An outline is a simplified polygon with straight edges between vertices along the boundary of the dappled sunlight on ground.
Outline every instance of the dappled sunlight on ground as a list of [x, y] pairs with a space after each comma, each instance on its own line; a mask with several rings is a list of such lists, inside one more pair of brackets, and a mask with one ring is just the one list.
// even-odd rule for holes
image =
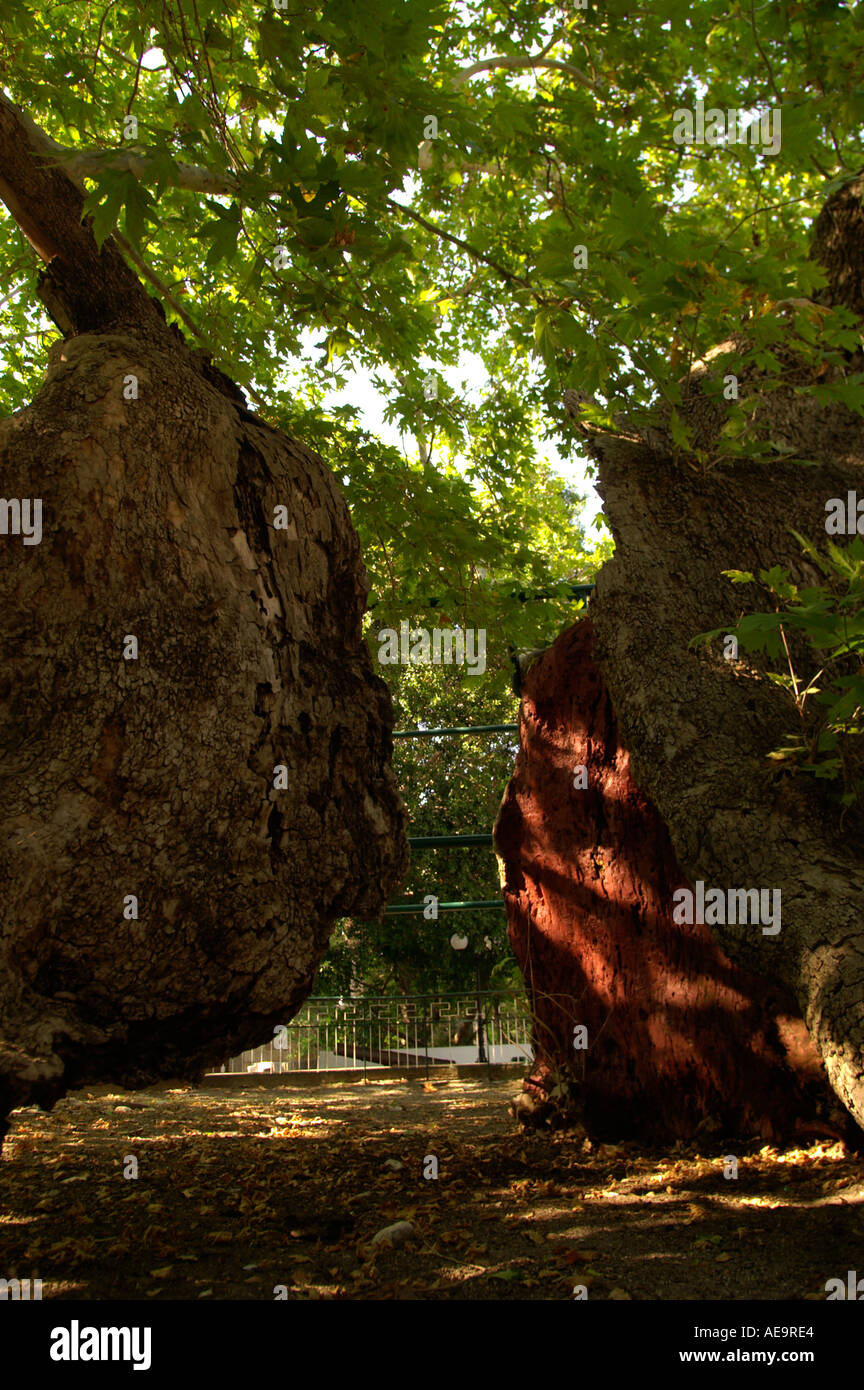
[[[592, 1299], [824, 1299], [826, 1280], [864, 1267], [864, 1162], [836, 1143], [786, 1151], [726, 1142], [705, 1152], [680, 1146], [668, 1153], [649, 1152], [637, 1145], [590, 1145], [581, 1134], [521, 1133], [506, 1109], [519, 1081], [482, 1075], [475, 1080], [342, 1082], [311, 1087], [157, 1088], [132, 1094], [103, 1088], [66, 1097], [49, 1116], [33, 1109], [17, 1111], [0, 1160], [0, 1277], [43, 1278], [43, 1298], [200, 1299], [274, 1299], [274, 1288], [284, 1285], [288, 1298], [569, 1299], [580, 1284]], [[375, 1232], [401, 1219], [414, 1224], [414, 1238], [400, 1249], [368, 1249]], [[726, 1155], [738, 1156], [738, 1179], [724, 1178]], [[422, 1176], [431, 1156], [438, 1161], [438, 1180]], [[124, 1178], [131, 1157], [138, 1160], [138, 1178]]]

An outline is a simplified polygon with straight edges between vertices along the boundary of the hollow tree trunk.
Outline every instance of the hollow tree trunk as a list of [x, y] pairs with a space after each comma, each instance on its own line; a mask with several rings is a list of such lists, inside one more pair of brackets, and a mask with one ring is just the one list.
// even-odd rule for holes
[[[719, 946], [737, 965], [782, 985], [796, 998], [833, 1089], [859, 1124], [864, 1124], [864, 875], [860, 821], [843, 823], [812, 779], [778, 777], [767, 755], [799, 728], [789, 696], [766, 679], [762, 661], [731, 662], [687, 649], [691, 637], [726, 622], [733, 627], [747, 599], [720, 572], [734, 568], [755, 572], [779, 563], [801, 581], [818, 582], [819, 573], [804, 560], [789, 527], [824, 545], [826, 501], [864, 488], [864, 421], [840, 405], [825, 406], [791, 393], [786, 384], [772, 391], [751, 359], [744, 362], [741, 396], [756, 395], [753, 433], [817, 462], [813, 467], [754, 458], [705, 471], [675, 451], [662, 422], [641, 439], [591, 433], [589, 444], [598, 464], [600, 490], [616, 545], [614, 557], [600, 572], [590, 611], [597, 638], [593, 655], [608, 687], [635, 782], [661, 815], [683, 874], [719, 890], [754, 887], [781, 891], [782, 923], [779, 935], [765, 936], [757, 925], [711, 926]], [[819, 299], [860, 312], [864, 241], [860, 183], [833, 196], [816, 225], [813, 255], [827, 266], [829, 282]], [[700, 394], [701, 367], [685, 385], [683, 414], [708, 452], [722, 422], [722, 406]], [[777, 344], [787, 383], [808, 379], [809, 367], [796, 363], [793, 346]], [[860, 353], [846, 364], [851, 373], [862, 369]]]
[[688, 884], [678, 865], [664, 823], [633, 781], [606, 685], [594, 661], [592, 623], [587, 619], [565, 631], [530, 669], [523, 690], [520, 753], [496, 823], [496, 845], [507, 870], [504, 884], [510, 938], [526, 981], [533, 1017], [534, 1062], [525, 1086], [527, 1113], [536, 1118], [579, 1117], [592, 1137], [605, 1140], [632, 1138], [661, 1142], [692, 1137], [702, 1127], [781, 1140], [806, 1131], [842, 1134], [852, 1123], [838, 1105], [789, 991], [732, 964], [705, 925], [673, 921], [673, 892]]
[[68, 337], [54, 349], [46, 383], [31, 406], [0, 424], [3, 497], [42, 500], [42, 542], [24, 546], [22, 535], [0, 535], [0, 1119], [17, 1104], [50, 1104], [69, 1087], [104, 1078], [139, 1086], [166, 1075], [193, 1075], [209, 1063], [263, 1042], [295, 1013], [310, 989], [334, 919], [352, 912], [372, 916], [387, 902], [408, 861], [403, 816], [390, 766], [392, 713], [385, 684], [374, 674], [360, 628], [368, 585], [345, 501], [321, 458], [246, 411], [237, 388], [186, 347], [108, 239], [100, 253], [81, 215], [81, 193], [63, 173], [44, 165], [40, 133], [4, 98], [0, 102], [0, 195], [45, 261], [42, 299]]

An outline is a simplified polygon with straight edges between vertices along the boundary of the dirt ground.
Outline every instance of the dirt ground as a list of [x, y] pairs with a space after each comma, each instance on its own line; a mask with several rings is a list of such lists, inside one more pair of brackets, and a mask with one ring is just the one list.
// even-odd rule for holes
[[[864, 1161], [829, 1141], [793, 1150], [726, 1144], [654, 1154], [637, 1145], [593, 1146], [579, 1134], [521, 1133], [506, 1110], [516, 1080], [345, 1082], [317, 1087], [159, 1088], [132, 1094], [101, 1089], [66, 1097], [49, 1116], [33, 1109], [17, 1111], [0, 1159], [0, 1276], [43, 1279], [43, 1299], [274, 1299], [277, 1285], [289, 1299], [571, 1299], [580, 1284], [592, 1299], [714, 1299], [825, 1300], [825, 1281], [864, 1267]], [[403, 1247], [369, 1250], [370, 1237], [397, 1220], [411, 1222], [414, 1236]], [[738, 1158], [738, 1179], [724, 1178], [724, 1155]], [[422, 1176], [431, 1156], [438, 1161], [438, 1179]]]

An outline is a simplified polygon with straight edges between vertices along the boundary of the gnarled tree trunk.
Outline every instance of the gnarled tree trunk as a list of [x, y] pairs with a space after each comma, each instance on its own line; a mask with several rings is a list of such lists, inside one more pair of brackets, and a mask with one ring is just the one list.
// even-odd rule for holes
[[249, 414], [236, 387], [189, 350], [109, 241], [98, 252], [72, 181], [40, 160], [40, 133], [5, 99], [0, 104], [0, 194], [47, 264], [41, 296], [68, 337], [54, 349], [46, 383], [30, 407], [0, 424], [4, 498], [42, 502], [42, 541], [25, 546], [23, 534], [0, 534], [0, 1120], [15, 1105], [53, 1102], [66, 1088], [101, 1078], [139, 1086], [165, 1075], [193, 1075], [208, 1063], [264, 1041], [292, 1017], [310, 989], [334, 919], [353, 912], [373, 915], [387, 902], [408, 861], [403, 816], [390, 766], [392, 715], [386, 686], [374, 673], [360, 630], [368, 582], [342, 493], [320, 457]]
[[[711, 655], [689, 649], [691, 638], [727, 622], [732, 629], [742, 610], [742, 595], [721, 572], [785, 566], [799, 582], [819, 582], [819, 573], [804, 556], [789, 527], [817, 542], [824, 536], [827, 499], [864, 491], [864, 421], [840, 404], [822, 405], [789, 389], [813, 377], [790, 343], [774, 346], [786, 369], [781, 384], [768, 382], [750, 357], [744, 329], [731, 342], [745, 353], [740, 395], [756, 397], [753, 435], [815, 462], [815, 467], [761, 457], [707, 468], [675, 449], [662, 414], [653, 429], [625, 437], [584, 429], [599, 468], [599, 487], [617, 549], [599, 575], [590, 613], [596, 634], [593, 656], [606, 684], [636, 786], [661, 816], [683, 875], [711, 890], [762, 889], [781, 894], [781, 930], [769, 935], [753, 924], [711, 926], [714, 941], [737, 967], [781, 985], [797, 1002], [836, 1094], [860, 1126], [864, 1124], [864, 875], [860, 821], [845, 823], [814, 780], [779, 775], [767, 755], [800, 729], [789, 695], [767, 679], [762, 660], [725, 661], [716, 646]], [[864, 278], [864, 223], [859, 182], [832, 196], [816, 226], [813, 254], [828, 270], [828, 285], [818, 299], [861, 313]], [[701, 381], [717, 364], [704, 363], [685, 382], [683, 419], [693, 425], [700, 448], [710, 455], [725, 416], [722, 400], [702, 394]], [[858, 352], [832, 374], [861, 371], [863, 357]]]
[[527, 985], [534, 1018], [534, 1061], [518, 1111], [536, 1121], [578, 1117], [592, 1137], [605, 1140], [639, 1137], [654, 1143], [691, 1137], [701, 1129], [782, 1139], [806, 1132], [840, 1134], [853, 1126], [833, 1095], [794, 1001], [786, 990], [733, 964], [704, 924], [673, 921], [673, 893], [686, 885], [661, 818], [634, 784], [607, 688], [593, 658], [593, 628], [587, 619], [566, 630], [528, 672], [523, 692], [520, 753], [496, 823], [496, 846], [504, 862], [510, 937]]
[[[825, 501], [863, 483], [864, 469], [854, 461], [805, 470], [792, 464], [742, 465], [704, 476], [685, 474], [671, 460], [623, 442], [606, 452], [601, 468], [602, 488], [616, 544], [615, 557], [599, 576], [592, 616], [597, 634], [596, 660], [608, 684], [637, 786], [655, 804], [667, 827], [679, 863], [690, 880], [721, 888], [755, 887], [781, 890], [782, 924], [776, 937], [751, 926], [713, 926], [714, 936], [731, 959], [786, 986], [796, 998], [837, 1095], [864, 1126], [864, 874], [861, 838], [852, 825], [843, 828], [815, 782], [778, 776], [767, 755], [796, 731], [797, 715], [787, 695], [760, 675], [758, 667], [698, 655], [687, 647], [692, 636], [738, 618], [738, 596], [720, 571], [733, 568], [757, 571], [778, 562], [801, 575], [804, 566], [788, 526], [816, 539], [824, 529]], [[860, 421], [849, 430], [861, 433], [859, 457], [864, 461], [864, 430]]]

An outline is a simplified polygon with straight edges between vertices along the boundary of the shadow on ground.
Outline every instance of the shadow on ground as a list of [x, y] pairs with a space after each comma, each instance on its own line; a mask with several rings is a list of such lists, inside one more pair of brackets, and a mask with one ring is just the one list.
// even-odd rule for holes
[[[634, 1144], [591, 1146], [581, 1134], [520, 1133], [506, 1110], [517, 1082], [478, 1080], [352, 1082], [301, 1090], [294, 1086], [227, 1090], [160, 1087], [132, 1094], [102, 1088], [65, 1098], [49, 1116], [32, 1109], [17, 1111], [0, 1160], [0, 1277], [42, 1278], [44, 1299], [267, 1299], [281, 1286], [288, 1299], [572, 1299], [576, 1285], [585, 1285], [590, 1299], [825, 1299], [825, 1281], [864, 1268], [864, 1162], [835, 1143], [785, 1150], [726, 1142], [701, 1153], [690, 1147], [654, 1154]], [[369, 1252], [368, 1241], [382, 1228], [401, 1219], [414, 1224], [414, 1238], [402, 1248]], [[738, 1179], [723, 1177], [728, 1155], [738, 1158]], [[438, 1180], [423, 1177], [430, 1156], [438, 1160]]]

